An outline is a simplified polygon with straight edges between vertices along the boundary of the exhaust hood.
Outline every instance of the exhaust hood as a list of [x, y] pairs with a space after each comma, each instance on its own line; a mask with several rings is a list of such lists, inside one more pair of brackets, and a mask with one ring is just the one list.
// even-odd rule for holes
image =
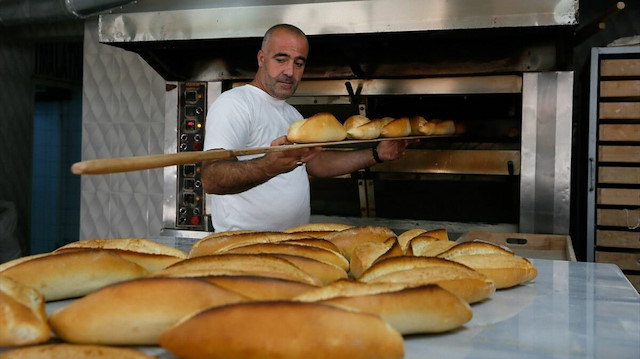
[[139, 53], [167, 81], [250, 79], [256, 68], [256, 53], [265, 30], [276, 23], [288, 23], [298, 26], [308, 35], [310, 43], [309, 63], [304, 78], [336, 78], [455, 74], [547, 70], [564, 66], [564, 60], [555, 53], [560, 41], [569, 41], [578, 22], [578, 0], [402, 0], [303, 1], [251, 0], [203, 1], [140, 0], [99, 16], [99, 42]]
[[21, 25], [35, 23], [42, 23], [80, 19], [95, 15], [126, 4], [133, 0], [28, 0], [2, 0], [0, 3], [0, 26], [8, 26]]

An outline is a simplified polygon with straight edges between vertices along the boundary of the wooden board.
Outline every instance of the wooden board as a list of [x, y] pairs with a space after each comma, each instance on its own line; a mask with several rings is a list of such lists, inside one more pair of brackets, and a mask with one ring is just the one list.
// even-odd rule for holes
[[640, 119], [640, 102], [600, 102], [599, 115], [600, 119]]
[[602, 145], [598, 147], [598, 161], [603, 162], [615, 162], [636, 163], [640, 163], [640, 146], [614, 146]]
[[640, 189], [614, 188], [598, 188], [597, 191], [597, 203], [605, 205], [625, 205], [640, 206]]
[[[603, 230], [596, 230], [596, 242], [597, 246], [610, 247], [623, 248], [636, 249], [640, 249], [640, 232], [623, 231]], [[640, 215], [639, 213], [635, 215]]]
[[597, 209], [596, 214], [596, 224], [602, 226], [606, 226], [621, 227], [627, 229], [631, 229], [640, 228], [640, 210], [636, 209]]
[[600, 81], [600, 97], [640, 97], [640, 80], [621, 80], [617, 81]]
[[615, 184], [640, 184], [640, 167], [602, 167], [602, 166], [598, 168], [598, 183]]
[[640, 125], [636, 124], [600, 124], [599, 127], [599, 140], [604, 141], [640, 141]]
[[632, 252], [612, 252], [596, 251], [596, 262], [612, 263], [617, 265], [623, 270], [632, 270], [636, 271], [640, 270], [640, 252], [636, 253]]
[[506, 247], [510, 249], [517, 255], [528, 258], [552, 259], [576, 261], [575, 253], [572, 244], [570, 236], [566, 235], [542, 234], [518, 233], [506, 233], [471, 231], [461, 234], [461, 236], [455, 241], [459, 243], [476, 240], [485, 241]]
[[607, 59], [600, 61], [600, 76], [640, 76], [640, 59]]

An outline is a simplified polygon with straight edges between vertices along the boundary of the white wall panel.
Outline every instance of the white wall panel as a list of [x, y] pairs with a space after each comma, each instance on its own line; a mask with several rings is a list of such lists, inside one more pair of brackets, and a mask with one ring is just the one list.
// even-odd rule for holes
[[[83, 125], [82, 160], [103, 158], [135, 156], [162, 153], [164, 142], [164, 95], [165, 82], [139, 55], [98, 42], [97, 20], [85, 22], [83, 92]], [[82, 196], [80, 226], [80, 239], [127, 237], [144, 237], [155, 236], [160, 233], [162, 221], [163, 175], [161, 169], [116, 174], [84, 176], [82, 180]]]

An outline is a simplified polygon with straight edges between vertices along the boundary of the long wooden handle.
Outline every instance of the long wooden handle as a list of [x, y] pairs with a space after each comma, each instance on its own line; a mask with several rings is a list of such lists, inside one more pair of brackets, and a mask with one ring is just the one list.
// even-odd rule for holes
[[71, 169], [72, 173], [79, 175], [100, 174], [106, 174], [151, 169], [176, 165], [196, 163], [208, 160], [230, 159], [236, 156], [240, 156], [292, 150], [302, 148], [316, 147], [320, 144], [297, 144], [293, 145], [288, 145], [242, 149], [228, 150], [220, 149], [205, 151], [182, 152], [178, 153], [115, 158], [89, 160], [78, 162], [72, 165]]
[[325, 147], [376, 142], [388, 140], [420, 139], [430, 137], [443, 137], [441, 136], [408, 136], [397, 138], [380, 138], [368, 140], [347, 140], [331, 142], [298, 144], [228, 150], [220, 149], [204, 151], [197, 151], [141, 156], [89, 160], [78, 162], [72, 165], [71, 169], [72, 173], [79, 175], [106, 174], [151, 169], [176, 165], [196, 163], [209, 160], [229, 159], [235, 157], [240, 156], [292, 150], [303, 148], [318, 147]]

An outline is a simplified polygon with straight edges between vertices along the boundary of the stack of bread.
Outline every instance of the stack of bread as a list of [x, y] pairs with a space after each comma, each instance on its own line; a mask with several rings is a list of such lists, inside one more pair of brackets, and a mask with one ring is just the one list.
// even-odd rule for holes
[[423, 116], [407, 117], [386, 117], [370, 119], [362, 115], [355, 115], [348, 117], [342, 125], [333, 114], [323, 112], [295, 122], [288, 129], [287, 138], [291, 141], [297, 143], [315, 143], [341, 141], [345, 139], [370, 140], [380, 138], [395, 138], [416, 135], [452, 135], [457, 132], [455, 122], [451, 120], [445, 120], [435, 119], [428, 121]]
[[[317, 223], [291, 228], [281, 232], [233, 231], [212, 234], [197, 241], [188, 253], [144, 239], [97, 239], [71, 243], [50, 253], [21, 258], [0, 266], [0, 318], [0, 346], [21, 348], [1, 353], [0, 357], [21, 357], [44, 358], [52, 355], [81, 357], [96, 350], [108, 357], [145, 357], [143, 353], [117, 346], [161, 346], [181, 358], [403, 358], [404, 352], [403, 335], [446, 332], [461, 327], [472, 319], [472, 304], [488, 299], [497, 290], [521, 284], [536, 278], [536, 269], [529, 261], [493, 244], [472, 242], [459, 244], [449, 240], [446, 230], [413, 229], [397, 235], [386, 227]], [[44, 312], [44, 302], [73, 298], [48, 316]]]

